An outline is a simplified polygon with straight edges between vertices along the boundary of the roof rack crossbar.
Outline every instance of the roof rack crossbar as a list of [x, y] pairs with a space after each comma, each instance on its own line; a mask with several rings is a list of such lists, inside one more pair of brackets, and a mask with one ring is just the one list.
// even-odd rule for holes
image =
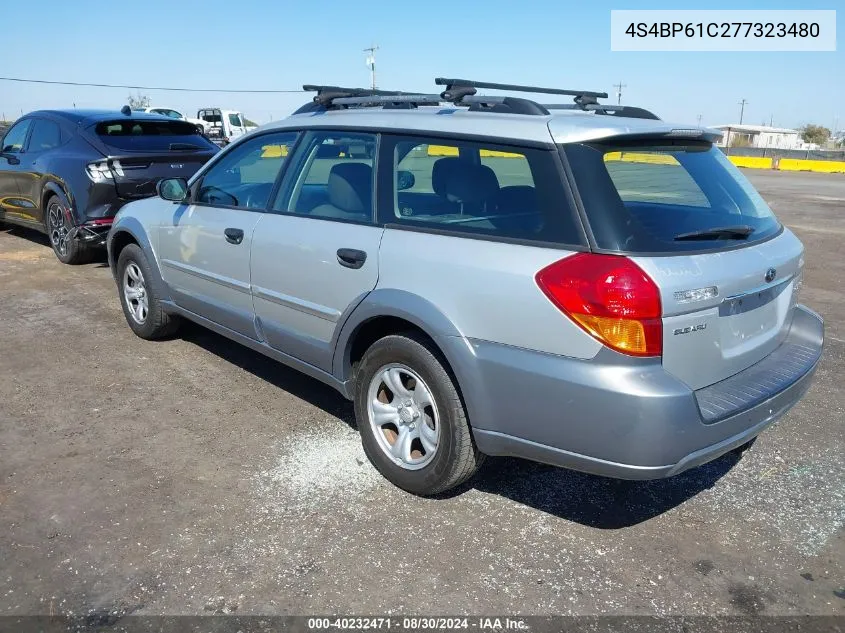
[[439, 77], [435, 79], [435, 85], [442, 85], [447, 87], [446, 92], [458, 87], [465, 88], [482, 88], [509, 91], [514, 91], [531, 93], [564, 95], [583, 98], [586, 102], [593, 102], [599, 98], [607, 98], [608, 94], [604, 92], [584, 91], [509, 84], [485, 82], [465, 79], [447, 78]]

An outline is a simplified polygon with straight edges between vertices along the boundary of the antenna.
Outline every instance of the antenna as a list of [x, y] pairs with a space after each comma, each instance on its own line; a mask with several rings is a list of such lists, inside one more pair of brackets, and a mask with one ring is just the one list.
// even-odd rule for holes
[[371, 76], [371, 87], [374, 91], [376, 88], [376, 82], [375, 59], [375, 52], [380, 48], [374, 44], [372, 46], [367, 48], [363, 49], [363, 52], [369, 53], [366, 59], [366, 65], [370, 68]]
[[617, 105], [621, 104], [622, 89], [627, 87], [627, 85], [622, 83], [621, 79], [618, 84], [614, 84], [614, 86], [617, 90], [616, 89], [617, 99]]

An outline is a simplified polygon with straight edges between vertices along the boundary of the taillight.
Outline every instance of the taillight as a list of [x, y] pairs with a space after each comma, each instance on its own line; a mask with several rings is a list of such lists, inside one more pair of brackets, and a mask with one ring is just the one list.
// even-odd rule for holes
[[94, 182], [102, 182], [106, 180], [112, 180], [114, 176], [107, 162], [103, 160], [102, 162], [90, 163], [86, 166], [86, 171], [90, 179]]
[[535, 277], [536, 283], [552, 302], [584, 330], [607, 346], [626, 354], [640, 356], [658, 356], [662, 354], [662, 313], [659, 289], [651, 278], [630, 259], [620, 256], [585, 253], [579, 253], [556, 262], [539, 271]]
[[86, 171], [89, 177], [92, 181], [97, 183], [107, 180], [113, 180], [115, 174], [120, 177], [125, 176], [121, 165], [118, 160], [113, 160], [110, 166], [109, 161], [102, 161], [89, 163], [86, 167]]

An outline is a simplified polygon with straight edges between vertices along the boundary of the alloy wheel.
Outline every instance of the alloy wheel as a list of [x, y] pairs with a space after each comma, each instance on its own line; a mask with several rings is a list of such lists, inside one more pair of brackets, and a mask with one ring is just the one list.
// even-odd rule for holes
[[431, 391], [419, 375], [408, 366], [398, 363], [391, 363], [380, 368], [371, 380], [367, 398], [368, 416], [371, 427], [380, 448], [396, 465], [408, 470], [418, 470], [429, 464], [435, 456], [440, 440], [440, 422], [438, 410]]
[[129, 261], [124, 269], [123, 280], [123, 292], [127, 307], [134, 321], [140, 325], [145, 324], [149, 310], [149, 300], [143, 274], [137, 263], [133, 261]]
[[59, 204], [55, 202], [48, 207], [48, 228], [50, 241], [54, 249], [63, 257], [67, 256], [68, 248], [69, 224], [63, 207]]

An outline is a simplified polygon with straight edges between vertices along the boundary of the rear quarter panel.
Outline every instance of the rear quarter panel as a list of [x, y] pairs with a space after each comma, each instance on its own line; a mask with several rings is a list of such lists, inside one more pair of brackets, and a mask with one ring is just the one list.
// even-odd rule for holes
[[[397, 289], [424, 298], [445, 316], [460, 336], [576, 358], [587, 359], [595, 356], [602, 346], [567, 318], [549, 301], [536, 284], [534, 276], [541, 268], [573, 253], [567, 250], [440, 235], [409, 230], [387, 228], [382, 239], [378, 289]], [[432, 335], [448, 335], [454, 332], [434, 331]]]

